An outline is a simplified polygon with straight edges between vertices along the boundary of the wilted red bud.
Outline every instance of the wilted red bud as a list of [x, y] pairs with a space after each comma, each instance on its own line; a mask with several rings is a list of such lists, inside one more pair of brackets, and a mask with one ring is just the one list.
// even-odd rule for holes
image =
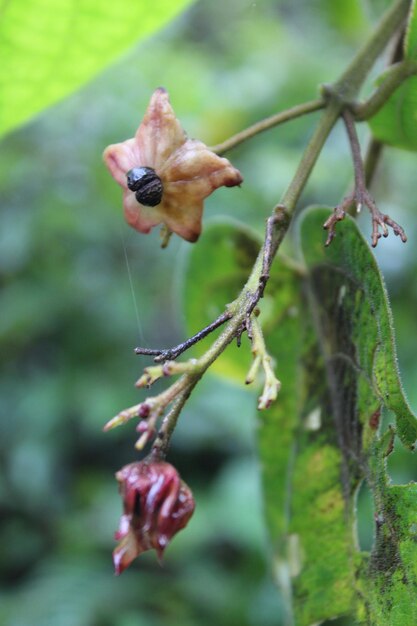
[[128, 223], [139, 232], [147, 234], [155, 226], [162, 223], [170, 230], [190, 242], [196, 241], [200, 234], [204, 199], [221, 186], [233, 187], [240, 184], [243, 180], [240, 173], [226, 158], [222, 158], [208, 149], [206, 145], [198, 140], [188, 139], [171, 106], [167, 92], [162, 88], [158, 88], [153, 94], [144, 117], [134, 137], [123, 142], [108, 146], [104, 152], [104, 160], [111, 174], [123, 189], [123, 201], [125, 217]]
[[113, 558], [116, 575], [121, 574], [139, 554], [150, 549], [155, 549], [160, 559], [171, 539], [177, 532], [186, 526], [196, 506], [190, 489], [180, 478], [175, 468], [167, 462], [146, 460], [141, 462], [129, 464], [116, 473], [116, 477], [120, 484], [120, 490], [123, 500], [124, 512], [120, 520], [119, 530], [115, 534], [115, 540], [122, 540], [113, 552]]

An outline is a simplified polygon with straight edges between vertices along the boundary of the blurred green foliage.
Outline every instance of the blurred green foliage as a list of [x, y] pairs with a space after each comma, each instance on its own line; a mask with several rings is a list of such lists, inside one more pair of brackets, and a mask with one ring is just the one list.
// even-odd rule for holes
[[[0, 153], [0, 285], [1, 390], [0, 559], [0, 623], [10, 626], [200, 626], [276, 626], [282, 623], [282, 602], [273, 585], [263, 518], [254, 440], [254, 398], [249, 392], [209, 377], [199, 386], [183, 414], [169, 456], [196, 494], [196, 515], [167, 550], [164, 568], [159, 567], [153, 554], [145, 554], [120, 578], [114, 578], [110, 555], [121, 506], [112, 473], [135, 458], [133, 427], [127, 426], [103, 435], [101, 428], [111, 415], [144, 397], [132, 387], [145, 362], [132, 354], [134, 345], [170, 346], [185, 336], [184, 317], [178, 304], [183, 260], [190, 246], [173, 239], [167, 251], [160, 251], [157, 232], [145, 237], [129, 230], [122, 219], [120, 191], [102, 166], [100, 153], [107, 144], [133, 135], [153, 89], [161, 84], [169, 90], [174, 107], [188, 133], [212, 145], [266, 115], [315, 96], [319, 83], [333, 81], [362, 41], [383, 1], [358, 4], [354, 19], [342, 19], [347, 4], [315, 0], [198, 2], [173, 24], [140, 46], [86, 87], [3, 141]], [[258, 137], [229, 155], [246, 178], [242, 191], [220, 189], [206, 202], [206, 219], [220, 214], [236, 218], [262, 232], [265, 218], [290, 179], [316, 118], [312, 116]], [[387, 279], [397, 332], [400, 365], [411, 405], [417, 407], [416, 316], [417, 297], [415, 248], [391, 236], [375, 252]], [[403, 224], [411, 241], [417, 238], [417, 228], [412, 218], [416, 158], [394, 150], [386, 154], [375, 189], [381, 208]], [[335, 129], [303, 197], [303, 204], [314, 202], [337, 203], [352, 179], [349, 151], [342, 128]], [[400, 484], [416, 477], [416, 463], [398, 449], [389, 459], [390, 475]], [[366, 491], [360, 493], [359, 541], [366, 547], [372, 543], [372, 516]]]

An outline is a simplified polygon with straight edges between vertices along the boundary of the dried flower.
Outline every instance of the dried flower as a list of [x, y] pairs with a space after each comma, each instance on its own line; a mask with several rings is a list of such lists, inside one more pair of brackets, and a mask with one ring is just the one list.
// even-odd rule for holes
[[139, 554], [150, 549], [155, 549], [160, 559], [171, 539], [177, 532], [186, 526], [196, 506], [190, 489], [180, 478], [175, 468], [168, 463], [161, 461], [143, 460], [145, 461], [129, 464], [116, 473], [116, 477], [120, 484], [120, 490], [123, 500], [124, 512], [120, 520], [119, 530], [115, 534], [115, 540], [122, 540], [113, 552], [113, 558], [116, 575], [121, 574]]
[[172, 109], [167, 92], [162, 88], [158, 88], [153, 94], [144, 117], [134, 137], [123, 142], [108, 146], [104, 152], [104, 160], [113, 177], [124, 190], [123, 199], [125, 218], [130, 225], [141, 233], [149, 233], [151, 228], [161, 223], [169, 230], [176, 233], [188, 241], [193, 242], [197, 240], [201, 231], [201, 223], [204, 199], [220, 186], [239, 186], [243, 179], [239, 171], [233, 167], [227, 159], [220, 157], [208, 149], [204, 143], [196, 140], [188, 139]]

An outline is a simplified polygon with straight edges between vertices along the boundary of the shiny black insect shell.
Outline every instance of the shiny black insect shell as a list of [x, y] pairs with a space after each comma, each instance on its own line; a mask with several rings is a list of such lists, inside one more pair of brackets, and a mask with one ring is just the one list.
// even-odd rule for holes
[[147, 167], [135, 167], [127, 172], [127, 185], [130, 190], [135, 192], [136, 199], [141, 205], [153, 207], [161, 203], [163, 192], [163, 186], [161, 180], [153, 168]]

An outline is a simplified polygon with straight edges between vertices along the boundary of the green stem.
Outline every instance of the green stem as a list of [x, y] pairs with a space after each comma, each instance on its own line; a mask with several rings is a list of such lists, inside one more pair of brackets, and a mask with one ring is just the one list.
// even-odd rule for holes
[[383, 81], [380, 85], [367, 101], [353, 107], [351, 107], [357, 121], [363, 121], [368, 119], [375, 115], [397, 88], [408, 78], [417, 74], [417, 62], [407, 60], [391, 67], [385, 76]]
[[317, 99], [295, 106], [266, 118], [231, 137], [225, 141], [210, 148], [214, 152], [220, 155], [262, 132], [286, 122], [292, 120], [309, 113], [317, 111], [324, 108], [326, 104], [323, 99]]
[[410, 8], [411, 0], [397, 0], [387, 11], [380, 20], [374, 32], [369, 39], [358, 52], [345, 71], [333, 87], [334, 90], [344, 102], [353, 101], [356, 97], [359, 90], [373, 66], [375, 62], [387, 45], [392, 37], [404, 23]]
[[162, 460], [166, 457], [169, 447], [171, 438], [176, 426], [180, 414], [182, 409], [189, 397], [191, 393], [201, 376], [193, 376], [184, 375], [184, 380], [188, 382], [186, 390], [179, 395], [174, 402], [170, 410], [164, 418], [152, 448], [151, 454], [154, 460]]
[[281, 200], [280, 204], [284, 206], [291, 217], [293, 214], [298, 200], [310, 176], [314, 166], [327, 138], [338, 119], [343, 108], [342, 104], [336, 101], [331, 101], [328, 105], [313, 135], [304, 152], [295, 174]]

